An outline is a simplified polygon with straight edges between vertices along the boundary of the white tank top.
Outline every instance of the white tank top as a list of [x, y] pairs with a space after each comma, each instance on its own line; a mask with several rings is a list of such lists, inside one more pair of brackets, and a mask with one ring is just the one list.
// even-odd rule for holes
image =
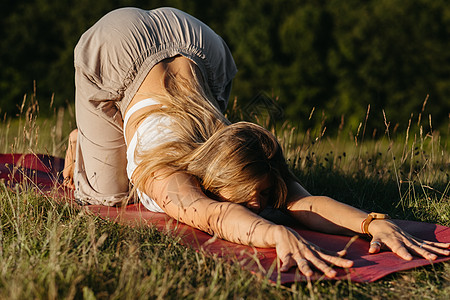
[[[158, 115], [151, 115], [143, 120], [137, 128], [135, 133], [127, 146], [127, 174], [130, 181], [136, 168], [139, 163], [140, 162], [136, 160], [135, 153], [137, 147], [141, 151], [149, 150], [166, 142], [176, 140], [173, 133], [169, 128], [171, 122], [170, 117]], [[139, 101], [129, 109], [125, 115], [124, 120], [124, 136], [126, 131], [126, 127], [132, 114], [145, 107], [161, 104], [150, 98]], [[144, 206], [149, 210], [155, 212], [164, 212], [157, 204], [154, 200], [144, 193], [137, 189], [139, 199]]]

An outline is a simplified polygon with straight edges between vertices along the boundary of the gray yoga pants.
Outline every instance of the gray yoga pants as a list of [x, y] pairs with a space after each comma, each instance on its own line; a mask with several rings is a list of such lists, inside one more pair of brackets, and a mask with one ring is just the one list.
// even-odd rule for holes
[[76, 118], [78, 130], [78, 136], [74, 177], [75, 197], [84, 203], [112, 206], [127, 201], [129, 190], [129, 182], [126, 172], [126, 148], [123, 131], [123, 114], [134, 95], [153, 66], [165, 59], [179, 55], [189, 58], [197, 65], [208, 84], [222, 111], [226, 108], [231, 88], [231, 82], [237, 71], [234, 61], [225, 42], [207, 26], [190, 15], [173, 8], [162, 8], [148, 11], [135, 8], [121, 8], [107, 14], [82, 35], [75, 49]]

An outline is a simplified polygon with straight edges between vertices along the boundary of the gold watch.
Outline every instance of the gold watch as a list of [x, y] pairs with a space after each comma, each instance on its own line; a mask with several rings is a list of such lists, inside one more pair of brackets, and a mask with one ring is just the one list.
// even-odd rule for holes
[[371, 222], [374, 220], [390, 219], [390, 216], [387, 214], [377, 213], [373, 212], [368, 214], [367, 218], [362, 221], [361, 225], [361, 229], [362, 233], [371, 236], [371, 235], [368, 230], [368, 228]]

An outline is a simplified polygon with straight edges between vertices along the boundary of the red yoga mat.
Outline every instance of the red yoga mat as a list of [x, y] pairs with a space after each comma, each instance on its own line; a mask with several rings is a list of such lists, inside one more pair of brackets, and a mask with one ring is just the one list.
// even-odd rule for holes
[[[283, 284], [307, 280], [294, 268], [284, 273], [278, 272], [276, 253], [274, 249], [255, 248], [232, 243], [212, 237], [205, 233], [186, 225], [182, 224], [162, 213], [154, 213], [147, 210], [140, 204], [132, 204], [122, 208], [109, 207], [96, 205], [83, 206], [84, 209], [105, 219], [132, 226], [145, 225], [155, 226], [159, 230], [176, 234], [180, 237], [183, 244], [232, 261], [237, 261], [246, 269], [256, 274], [268, 277], [271, 281]], [[64, 160], [59, 158], [43, 155], [25, 154], [0, 154], [0, 180], [4, 180], [8, 186], [20, 183], [38, 187], [40, 191], [55, 191], [56, 201], [66, 200], [71, 201], [71, 192], [61, 188], [61, 176]], [[450, 259], [450, 257], [440, 257], [433, 262], [416, 257], [411, 261], [405, 261], [391, 252], [386, 251], [376, 254], [368, 254], [369, 242], [362, 239], [356, 239], [348, 248], [346, 258], [354, 260], [354, 266], [349, 269], [335, 268], [338, 273], [336, 280], [342, 279], [357, 282], [372, 282], [392, 273], [445, 261]], [[434, 224], [409, 221], [394, 220], [401, 228], [417, 237], [433, 241], [450, 242], [450, 228]], [[312, 231], [298, 227], [294, 229], [306, 239], [325, 249], [336, 251], [342, 250], [350, 241], [352, 237], [325, 234]], [[325, 279], [320, 273], [312, 276], [312, 280]]]

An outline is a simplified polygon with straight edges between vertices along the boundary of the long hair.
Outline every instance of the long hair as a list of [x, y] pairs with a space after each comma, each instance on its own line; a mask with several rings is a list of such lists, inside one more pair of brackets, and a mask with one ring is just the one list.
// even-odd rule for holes
[[180, 165], [182, 169], [198, 178], [203, 188], [214, 195], [219, 195], [220, 191], [225, 188], [232, 193], [227, 201], [238, 203], [247, 202], [258, 183], [268, 176], [273, 185], [270, 194], [270, 203], [276, 207], [284, 207], [287, 194], [286, 180], [291, 177], [280, 146], [277, 140], [270, 132], [258, 125], [247, 122], [237, 122], [219, 130], [206, 141], [192, 152], [184, 157]]
[[168, 176], [175, 172], [185, 172], [197, 178], [205, 192], [213, 197], [218, 196], [221, 189], [230, 188], [234, 191], [227, 201], [239, 203], [248, 201], [251, 192], [265, 176], [269, 174], [273, 187], [271, 194], [272, 204], [277, 208], [285, 205], [287, 190], [286, 181], [293, 177], [289, 171], [280, 146], [276, 139], [270, 132], [258, 125], [246, 122], [231, 124], [213, 104], [214, 100], [205, 83], [192, 71], [192, 78], [189, 80], [168, 74], [165, 81], [166, 94], [151, 96], [162, 105], [157, 109], [151, 111], [141, 118], [145, 118], [152, 114], [166, 116], [171, 119], [170, 130], [175, 134], [175, 141], [169, 141], [145, 151], [137, 147], [135, 155], [138, 163], [133, 181], [136, 187], [143, 191], [148, 179], [157, 176]]

